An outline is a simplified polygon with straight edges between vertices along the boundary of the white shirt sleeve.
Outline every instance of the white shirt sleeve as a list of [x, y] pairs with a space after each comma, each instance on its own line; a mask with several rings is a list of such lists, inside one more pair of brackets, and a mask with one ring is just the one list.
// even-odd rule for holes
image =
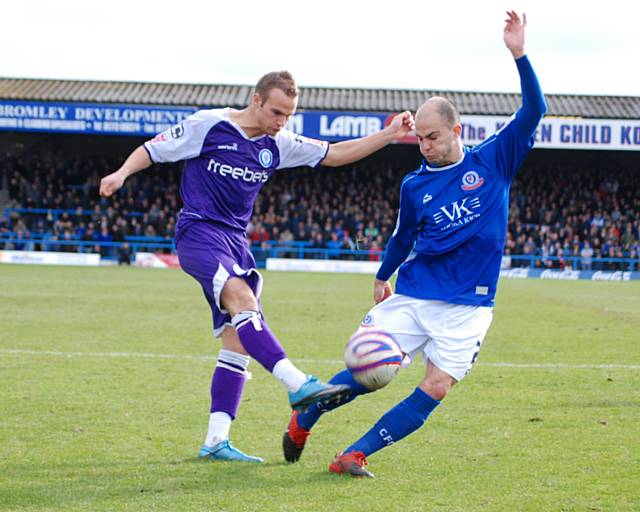
[[325, 158], [329, 149], [329, 143], [326, 141], [322, 141], [298, 135], [288, 130], [284, 129], [276, 135], [276, 140], [280, 154], [280, 161], [277, 169], [281, 169], [302, 166], [308, 166], [315, 167]]
[[215, 124], [222, 120], [222, 110], [202, 110], [193, 114], [182, 122], [159, 134], [143, 144], [153, 162], [157, 163], [166, 162], [175, 162], [192, 158], [199, 156], [207, 134]]

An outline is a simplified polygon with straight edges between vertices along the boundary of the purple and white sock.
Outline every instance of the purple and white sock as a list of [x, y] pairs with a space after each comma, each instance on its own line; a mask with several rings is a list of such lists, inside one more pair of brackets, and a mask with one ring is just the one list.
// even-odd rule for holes
[[205, 442], [206, 446], [213, 446], [227, 438], [232, 420], [236, 417], [245, 382], [249, 374], [246, 370], [250, 360], [249, 356], [230, 351], [221, 348], [212, 378], [211, 389], [211, 413], [208, 432]]

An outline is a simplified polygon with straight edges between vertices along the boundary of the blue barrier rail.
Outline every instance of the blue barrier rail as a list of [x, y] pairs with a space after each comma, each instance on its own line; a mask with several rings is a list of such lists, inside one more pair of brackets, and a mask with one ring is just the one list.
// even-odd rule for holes
[[[0, 249], [76, 252], [95, 252], [96, 247], [104, 259], [118, 259], [119, 251], [127, 244], [133, 257], [139, 251], [150, 252], [156, 251], [168, 253], [175, 253], [175, 244], [159, 237], [126, 236], [125, 242], [69, 240], [57, 240], [49, 235], [37, 235], [27, 239], [15, 237], [15, 233], [1, 233], [0, 238]], [[311, 242], [290, 242], [282, 244], [271, 240], [262, 246], [254, 245], [251, 249], [259, 267], [264, 267], [266, 258], [333, 259], [380, 261], [384, 255], [384, 251], [356, 250], [311, 247]], [[511, 263], [510, 268], [572, 268], [578, 270], [614, 270], [635, 271], [640, 269], [640, 260], [627, 258], [608, 258], [559, 257], [535, 255], [510, 255]]]

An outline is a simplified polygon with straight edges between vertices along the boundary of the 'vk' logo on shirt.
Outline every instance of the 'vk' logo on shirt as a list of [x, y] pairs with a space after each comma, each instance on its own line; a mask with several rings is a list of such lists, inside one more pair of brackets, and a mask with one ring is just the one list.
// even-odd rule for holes
[[472, 209], [476, 209], [480, 207], [480, 201], [478, 196], [473, 198], [465, 197], [460, 202], [456, 201], [450, 204], [451, 209], [449, 210], [447, 206], [442, 206], [433, 216], [437, 225], [442, 222], [447, 218], [451, 222], [455, 222], [463, 217], [473, 215]]
[[268, 149], [262, 149], [259, 153], [258, 157], [259, 161], [263, 168], [269, 168], [271, 165], [273, 161], [273, 156], [272, 152]]

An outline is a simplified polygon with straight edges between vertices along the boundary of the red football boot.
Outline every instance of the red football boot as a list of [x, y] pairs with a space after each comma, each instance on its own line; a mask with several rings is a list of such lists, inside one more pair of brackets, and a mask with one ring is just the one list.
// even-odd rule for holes
[[292, 414], [290, 421], [283, 437], [283, 449], [285, 460], [290, 463], [296, 462], [299, 460], [307, 439], [311, 434], [310, 430], [305, 429], [299, 425], [298, 420], [299, 411], [295, 410]]
[[333, 461], [329, 466], [329, 472], [340, 474], [349, 474], [355, 477], [374, 477], [373, 473], [372, 473], [366, 469], [367, 463], [364, 453], [360, 451], [337, 454]]

